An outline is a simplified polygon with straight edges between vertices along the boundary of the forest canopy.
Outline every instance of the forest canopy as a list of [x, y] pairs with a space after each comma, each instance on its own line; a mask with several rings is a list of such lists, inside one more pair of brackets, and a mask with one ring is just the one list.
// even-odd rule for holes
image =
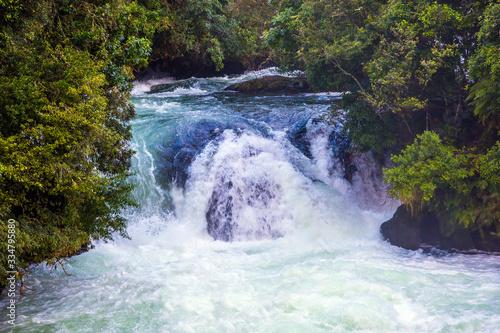
[[[132, 136], [128, 122], [135, 115], [130, 99], [131, 82], [140, 69], [154, 61], [176, 62], [182, 66], [209, 66], [220, 71], [228, 61], [240, 62], [244, 68], [273, 64], [284, 70], [302, 70], [314, 89], [344, 91], [345, 129], [357, 150], [373, 152], [381, 157], [393, 154], [394, 167], [385, 173], [392, 195], [414, 209], [434, 211], [460, 229], [500, 223], [500, 5], [494, 1], [314, 0], [41, 0], [0, 0], [0, 247], [8, 248], [8, 219], [16, 220], [16, 267], [25, 268], [32, 262], [55, 261], [74, 253], [94, 239], [111, 239], [116, 232], [126, 237], [126, 222], [121, 213], [125, 207], [136, 205], [130, 195], [133, 185], [128, 180], [133, 152], [127, 144]], [[8, 253], [0, 252], [0, 279], [5, 279]]]

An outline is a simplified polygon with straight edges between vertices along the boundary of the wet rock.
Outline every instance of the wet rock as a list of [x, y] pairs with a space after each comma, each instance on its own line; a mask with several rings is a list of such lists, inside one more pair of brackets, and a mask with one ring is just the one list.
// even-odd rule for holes
[[310, 118], [306, 118], [298, 121], [286, 132], [288, 140], [308, 158], [311, 159], [313, 158], [311, 151], [311, 145], [309, 140], [307, 136], [307, 124]]
[[167, 182], [173, 181], [179, 187], [184, 188], [186, 182], [189, 176], [189, 167], [196, 156], [209, 142], [215, 140], [227, 129], [231, 127], [230, 124], [212, 120], [199, 120], [201, 121], [186, 126], [180, 130], [172, 145], [164, 150], [162, 158], [158, 166], [162, 181]]
[[350, 151], [351, 146], [351, 142], [349, 138], [345, 135], [341, 134], [339, 130], [335, 129], [330, 133], [329, 138], [329, 143], [333, 153], [334, 158], [341, 162], [343, 170], [343, 175], [345, 179], [351, 182], [354, 174], [357, 170], [356, 166], [355, 166], [352, 154]]
[[459, 229], [454, 224], [450, 224], [445, 213], [439, 216], [433, 212], [422, 212], [411, 214], [403, 204], [397, 210], [392, 218], [388, 221], [382, 224], [380, 230], [384, 239], [389, 241], [393, 245], [411, 250], [415, 250], [419, 248], [434, 247], [443, 250], [465, 252], [472, 250], [477, 250], [495, 252], [500, 251], [500, 239], [497, 234], [495, 226], [472, 229]]
[[265, 136], [269, 135], [268, 128], [256, 126], [243, 119], [234, 119], [225, 122], [216, 120], [204, 119], [194, 123], [188, 124], [179, 129], [178, 133], [173, 142], [166, 142], [158, 162], [158, 170], [160, 182], [168, 186], [173, 181], [177, 187], [184, 188], [189, 176], [189, 167], [199, 153], [211, 142], [217, 144], [225, 130], [231, 130], [239, 136], [246, 131], [252, 132]]
[[233, 187], [231, 180], [229, 182], [222, 184], [216, 189], [213, 192], [208, 204], [208, 209], [206, 213], [207, 229], [208, 234], [212, 236], [214, 240], [219, 240], [227, 242], [233, 241], [234, 237], [234, 230], [237, 226], [234, 221], [233, 216], [233, 197], [229, 193]]
[[404, 206], [400, 206], [397, 210], [394, 215], [389, 221], [385, 222], [381, 225], [381, 232], [384, 239], [389, 241], [393, 245], [414, 251], [420, 247], [420, 221], [413, 218]]
[[307, 78], [301, 77], [293, 78], [276, 75], [271, 76], [265, 76], [261, 78], [254, 79], [231, 85], [224, 89], [230, 91], [235, 91], [243, 93], [261, 94], [268, 93], [297, 93], [312, 92], [306, 79]]
[[273, 204], [281, 198], [277, 195], [280, 191], [278, 186], [268, 179], [264, 178], [260, 179], [238, 179], [239, 186], [235, 186], [231, 176], [226, 174], [217, 183], [208, 202], [208, 207], [206, 212], [207, 230], [208, 234], [215, 240], [230, 242], [237, 240], [270, 239], [274, 239], [284, 236], [279, 230], [279, 221], [284, 217], [280, 216], [276, 216], [271, 208]]
[[194, 79], [187, 79], [185, 80], [179, 81], [161, 84], [151, 86], [149, 92], [147, 93], [151, 94], [163, 92], [172, 92], [177, 89], [181, 88], [186, 89], [192, 88], [196, 82], [196, 80]]
[[481, 228], [471, 233], [471, 236], [476, 249], [481, 251], [492, 252], [500, 253], [500, 225], [491, 224], [492, 225]]

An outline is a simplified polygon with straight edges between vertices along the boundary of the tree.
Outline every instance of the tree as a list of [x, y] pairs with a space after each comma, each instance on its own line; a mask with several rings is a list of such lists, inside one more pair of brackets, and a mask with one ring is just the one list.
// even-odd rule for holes
[[268, 44], [279, 49], [281, 65], [284, 69], [304, 69], [309, 81], [318, 89], [340, 89], [349, 91], [343, 96], [342, 107], [347, 112], [341, 113], [345, 120], [344, 129], [358, 149], [378, 153], [391, 151], [396, 167], [386, 171], [386, 181], [393, 187], [391, 193], [415, 210], [432, 210], [456, 228], [465, 228], [498, 223], [499, 196], [498, 191], [498, 152], [500, 121], [499, 44], [500, 6], [492, 1], [403, 0], [385, 1], [330, 1], [284, 0], [279, 2], [278, 11], [266, 36]]
[[185, 63], [186, 68], [193, 67], [214, 66], [218, 72], [222, 69], [227, 58], [241, 58], [250, 52], [248, 41], [248, 33], [244, 31], [238, 21], [230, 14], [232, 2], [215, 0], [183, 0], [166, 3], [154, 0], [142, 0], [141, 3], [147, 8], [151, 18], [151, 24], [155, 29], [153, 41], [153, 51], [151, 56], [152, 60], [174, 60]]
[[474, 107], [474, 111], [479, 120], [485, 126], [485, 133], [488, 137], [483, 139], [489, 143], [498, 139], [498, 132], [500, 129], [500, 37], [498, 32], [500, 28], [500, 4], [496, 3], [491, 3], [485, 11], [481, 21], [481, 28], [477, 35], [479, 45], [478, 49], [472, 57], [470, 69], [471, 75], [476, 82], [471, 89], [469, 99]]
[[[150, 48], [147, 29], [138, 27], [144, 21], [143, 10], [134, 3], [126, 1], [88, 1], [40, 2], [20, 0], [1, 3], [2, 9], [0, 39], [0, 190], [0, 243], [7, 248], [7, 219], [16, 219], [16, 257], [21, 270], [33, 262], [58, 260], [75, 252], [92, 239], [111, 239], [115, 231], [126, 237], [126, 223], [120, 213], [123, 208], [134, 204], [129, 195], [133, 186], [126, 181], [133, 151], [126, 145], [131, 136], [128, 120], [134, 116], [133, 108], [129, 101], [130, 81], [133, 69], [146, 63]], [[0, 278], [5, 278], [6, 256], [2, 252]]]
[[[153, 59], [186, 60], [221, 68], [228, 57], [244, 57], [252, 47], [251, 35], [236, 19], [244, 16], [227, 14], [241, 5], [223, 0], [182, 1], [134, 0], [7, 0], [0, 3], [0, 243], [2, 247], [8, 243], [8, 219], [16, 219], [16, 252], [19, 268], [25, 268], [32, 262], [53, 261], [74, 253], [92, 239], [112, 239], [114, 232], [126, 237], [126, 220], [120, 215], [123, 208], [135, 204], [129, 195], [132, 187], [127, 178], [133, 153], [128, 144], [132, 134], [128, 122], [135, 115], [130, 99], [131, 82], [135, 73]], [[0, 280], [5, 277], [6, 258], [3, 252], [0, 256]]]
[[293, 1], [280, 1], [278, 11], [273, 21], [273, 27], [266, 32], [266, 40], [269, 45], [280, 50], [280, 64], [285, 70], [296, 69], [304, 69], [312, 86], [319, 90], [326, 89], [351, 89], [355, 86], [359, 89], [364, 86], [363, 63], [369, 59], [374, 37], [372, 31], [367, 24], [368, 17], [377, 13], [381, 5], [381, 1], [366, 0], [346, 1], [328, 1], [297, 0]]
[[[499, 108], [500, 96], [496, 87], [500, 86], [499, 78], [498, 53], [500, 40], [498, 36], [500, 6], [492, 2], [484, 12], [480, 22], [480, 28], [476, 35], [479, 46], [475, 52], [471, 52], [470, 70], [473, 81], [468, 99], [472, 101], [473, 110], [477, 120], [467, 125], [469, 133], [466, 137], [474, 140], [452, 140], [445, 135], [450, 144], [444, 144], [436, 133], [426, 132], [416, 140], [414, 144], [406, 148], [401, 155], [392, 157], [397, 166], [385, 172], [387, 182], [393, 186], [392, 194], [411, 207], [422, 208], [440, 213], [446, 216], [450, 223], [467, 227], [475, 227], [500, 223], [498, 211], [500, 200], [500, 161], [499, 148], [500, 112]], [[460, 149], [456, 148], [463, 143], [467, 146]]]

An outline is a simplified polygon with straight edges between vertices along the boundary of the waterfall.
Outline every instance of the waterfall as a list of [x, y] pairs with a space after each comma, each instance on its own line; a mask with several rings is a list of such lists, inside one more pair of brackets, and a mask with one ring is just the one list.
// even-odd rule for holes
[[[19, 313], [17, 330], [24, 332], [395, 332], [495, 332], [500, 326], [500, 264], [497, 257], [483, 255], [469, 256], [458, 254], [434, 256], [418, 251], [406, 251], [381, 241], [379, 225], [391, 217], [398, 203], [389, 201], [381, 179], [381, 168], [371, 155], [357, 153], [342, 133], [340, 124], [324, 122], [332, 104], [338, 103], [339, 95], [334, 93], [261, 96], [245, 96], [223, 91], [226, 86], [246, 79], [270, 74], [271, 70], [239, 76], [177, 81], [170, 79], [136, 84], [133, 93], [137, 116], [131, 123], [134, 137], [130, 144], [134, 150], [132, 183], [137, 184], [132, 195], [142, 206], [123, 212], [129, 222], [128, 232], [131, 239], [116, 237], [114, 242], [95, 242], [95, 249], [66, 261], [65, 271], [42, 265], [33, 268], [25, 283], [32, 288], [15, 303]], [[5, 318], [6, 300], [0, 298], [0, 315]], [[157, 86], [151, 94], [151, 85]]]

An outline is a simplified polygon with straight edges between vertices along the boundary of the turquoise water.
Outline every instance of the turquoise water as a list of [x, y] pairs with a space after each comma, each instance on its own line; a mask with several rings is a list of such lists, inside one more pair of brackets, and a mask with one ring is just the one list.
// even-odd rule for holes
[[[137, 183], [134, 195], [143, 204], [140, 209], [127, 211], [131, 240], [117, 238], [114, 242], [94, 244], [96, 248], [65, 263], [69, 277], [59, 268], [55, 270], [42, 265], [35, 267], [27, 282], [33, 289], [18, 299], [16, 332], [500, 332], [500, 256], [450, 254], [434, 256], [391, 246], [381, 239], [378, 231], [380, 224], [391, 216], [397, 205], [386, 197], [369, 154], [356, 156], [358, 171], [350, 184], [341, 177], [342, 168], [335, 156], [330, 134], [337, 129], [324, 123], [322, 118], [339, 98], [337, 94], [305, 94], [293, 96], [244, 96], [221, 92], [228, 84], [269, 73], [265, 71], [232, 78], [194, 79], [178, 82], [166, 92], [147, 94], [152, 84], [170, 82], [166, 80], [135, 84], [133, 101], [138, 115], [132, 123], [135, 176], [130, 180]], [[231, 224], [232, 243], [216, 240], [208, 233], [207, 218]], [[302, 139], [308, 144], [306, 153], [291, 142], [290, 133], [305, 128]], [[183, 169], [180, 152], [193, 159]], [[210, 127], [210, 140], [204, 140], [200, 132]], [[5, 302], [3, 298], [1, 315], [5, 317]], [[3, 323], [0, 330], [9, 331]]]

